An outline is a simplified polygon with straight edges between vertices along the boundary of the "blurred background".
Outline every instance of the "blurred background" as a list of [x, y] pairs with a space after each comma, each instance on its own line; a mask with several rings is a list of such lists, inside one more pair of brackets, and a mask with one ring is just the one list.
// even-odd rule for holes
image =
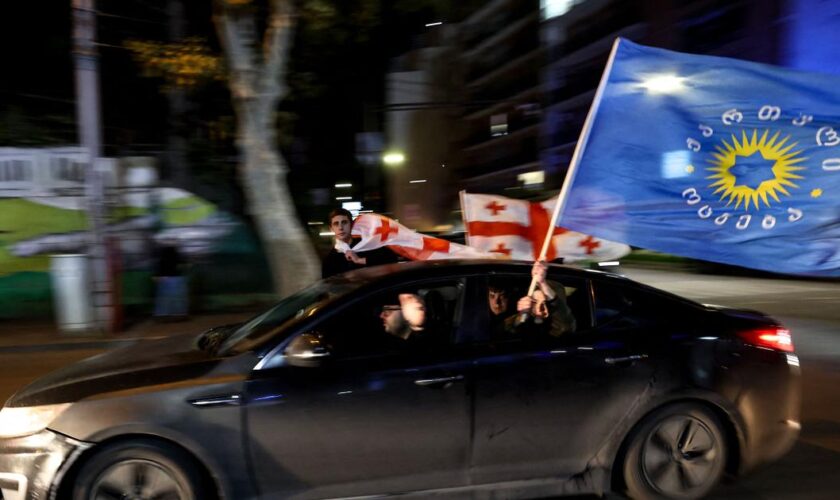
[[[436, 0], [313, 0], [294, 3], [295, 16], [285, 64], [276, 71], [284, 91], [267, 123], [277, 132], [268, 139], [282, 154], [279, 180], [295, 210], [288, 215], [302, 228], [317, 255], [332, 245], [325, 214], [337, 206], [386, 214], [417, 230], [455, 238], [463, 228], [458, 199], [460, 189], [535, 200], [558, 191], [613, 41], [618, 35], [640, 43], [687, 52], [728, 56], [806, 70], [838, 73], [840, 62], [834, 55], [840, 24], [840, 2], [818, 0], [719, 1], [615, 0], [509, 0], [448, 2]], [[0, 92], [0, 318], [40, 318], [54, 314], [54, 254], [89, 252], [91, 230], [106, 264], [111, 301], [122, 306], [120, 322], [146, 317], [153, 308], [153, 283], [160, 247], [175, 246], [190, 282], [190, 309], [195, 312], [242, 308], [273, 300], [280, 288], [240, 171], [245, 133], [237, 112], [236, 80], [225, 61], [235, 60], [217, 34], [224, 15], [238, 22], [244, 45], [258, 61], [272, 2], [155, 0], [51, 0], [9, 3], [2, 18], [1, 48], [5, 69]], [[673, 262], [713, 271], [719, 267], [639, 250], [629, 260]], [[94, 104], [94, 133], [100, 140], [95, 162], [89, 161], [84, 110]], [[90, 97], [79, 75], [86, 71], [94, 76]]]

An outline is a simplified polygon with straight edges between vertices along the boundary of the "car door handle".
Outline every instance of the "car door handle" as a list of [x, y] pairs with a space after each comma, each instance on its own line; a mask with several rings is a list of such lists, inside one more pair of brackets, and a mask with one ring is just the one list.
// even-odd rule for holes
[[189, 403], [195, 407], [204, 408], [223, 406], [238, 406], [242, 404], [242, 398], [240, 394], [233, 394], [214, 396], [210, 396], [202, 398], [190, 400]]
[[608, 357], [603, 360], [608, 364], [613, 365], [626, 364], [630, 364], [641, 359], [645, 359], [649, 356], [646, 354], [635, 354], [637, 355], [632, 355], [620, 357]]
[[440, 387], [445, 388], [455, 382], [459, 382], [464, 380], [464, 375], [452, 375], [454, 376], [439, 377], [424, 379], [419, 379], [414, 381], [415, 385], [426, 387], [436, 388]]

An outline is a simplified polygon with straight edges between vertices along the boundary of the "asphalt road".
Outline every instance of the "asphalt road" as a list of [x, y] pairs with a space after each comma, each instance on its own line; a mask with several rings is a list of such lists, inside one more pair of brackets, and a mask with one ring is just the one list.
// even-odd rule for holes
[[[803, 377], [803, 417], [801, 438], [793, 450], [779, 462], [763, 467], [735, 483], [721, 486], [711, 498], [718, 499], [796, 499], [827, 500], [840, 498], [840, 283], [814, 281], [715, 276], [639, 269], [626, 269], [629, 277], [702, 302], [756, 309], [780, 319], [790, 328], [801, 362]], [[102, 351], [89, 349], [33, 352], [0, 353], [0, 401], [4, 401], [19, 387], [46, 372]]]

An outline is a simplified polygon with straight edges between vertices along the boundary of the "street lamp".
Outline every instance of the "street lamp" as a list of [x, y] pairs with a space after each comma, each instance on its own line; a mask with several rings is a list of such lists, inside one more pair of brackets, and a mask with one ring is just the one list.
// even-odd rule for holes
[[389, 166], [397, 166], [401, 165], [405, 162], [405, 158], [404, 154], [398, 151], [391, 151], [385, 153], [382, 158], [384, 163]]

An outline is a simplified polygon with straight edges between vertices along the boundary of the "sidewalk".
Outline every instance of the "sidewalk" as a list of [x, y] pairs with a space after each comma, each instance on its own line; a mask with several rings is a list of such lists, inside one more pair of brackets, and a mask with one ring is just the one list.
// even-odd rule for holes
[[63, 333], [59, 331], [58, 327], [52, 319], [14, 320], [0, 320], [0, 353], [85, 349], [103, 349], [119, 347], [139, 340], [161, 338], [179, 334], [197, 334], [215, 326], [241, 322], [255, 315], [254, 311], [247, 312], [195, 315], [182, 321], [160, 322], [150, 318], [129, 325], [122, 332], [102, 334]]

